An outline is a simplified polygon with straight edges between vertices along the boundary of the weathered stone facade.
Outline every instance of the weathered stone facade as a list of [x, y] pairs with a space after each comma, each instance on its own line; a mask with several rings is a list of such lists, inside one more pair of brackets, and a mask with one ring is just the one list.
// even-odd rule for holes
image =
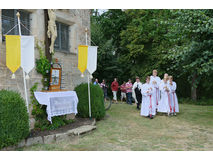
[[[81, 74], [77, 67], [78, 60], [77, 51], [78, 45], [85, 45], [86, 42], [85, 37], [85, 28], [88, 28], [88, 42], [90, 42], [90, 10], [75, 10], [77, 9], [69, 10], [64, 10], [60, 9], [55, 11], [56, 15], [56, 21], [69, 25], [69, 53], [59, 52], [55, 52], [53, 58], [57, 58], [62, 65], [62, 72], [63, 76], [62, 85], [63, 88], [69, 90], [73, 90], [75, 86], [83, 82], [86, 82], [87, 80], [86, 76], [83, 78], [80, 77]], [[15, 90], [21, 93], [24, 98], [24, 87], [22, 69], [20, 68], [15, 72], [16, 77], [15, 79], [11, 79], [12, 72], [6, 67], [6, 55], [5, 42], [2, 41], [2, 20], [0, 20], [0, 84], [0, 89], [6, 89]], [[45, 36], [44, 12], [41, 8], [37, 10], [25, 10], [30, 13], [30, 29], [32, 33], [35, 37], [36, 41], [40, 42], [44, 42]], [[42, 76], [37, 73], [34, 68], [29, 75], [31, 79], [27, 80], [27, 84], [28, 98], [30, 97], [30, 88], [37, 82], [39, 82], [39, 90], [41, 90], [42, 86], [41, 82]], [[39, 54], [37, 49], [35, 47], [35, 57], [39, 59]], [[2, 14], [2, 10], [0, 10], [0, 19]]]

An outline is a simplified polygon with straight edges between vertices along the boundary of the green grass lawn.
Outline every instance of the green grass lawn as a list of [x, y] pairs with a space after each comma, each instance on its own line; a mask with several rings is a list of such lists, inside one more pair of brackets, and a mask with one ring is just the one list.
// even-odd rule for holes
[[76, 141], [72, 142], [62, 142], [57, 144], [39, 145], [35, 145], [30, 147], [22, 148], [18, 150], [99, 150], [139, 150], [141, 151], [154, 150], [213, 150], [213, 106], [198, 106], [194, 105], [180, 104], [180, 113], [175, 117], [169, 117], [162, 115], [158, 115], [152, 120], [140, 116], [140, 112], [136, 110], [136, 106], [132, 106], [124, 104], [114, 104], [108, 112], [107, 110], [107, 115], [105, 119], [97, 122], [97, 129], [89, 133], [79, 137]]

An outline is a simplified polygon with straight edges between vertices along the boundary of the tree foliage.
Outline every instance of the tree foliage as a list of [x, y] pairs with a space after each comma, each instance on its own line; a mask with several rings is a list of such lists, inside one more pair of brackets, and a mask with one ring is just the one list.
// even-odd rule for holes
[[[117, 43], [115, 39], [118, 39], [114, 37], [118, 36], [119, 38], [119, 34], [114, 33], [117, 28], [117, 24], [114, 24], [117, 22], [111, 23], [113, 22], [108, 21], [110, 14], [98, 16], [97, 17], [97, 14], [91, 17], [91, 34], [92, 44], [98, 46], [98, 58], [97, 71], [95, 72], [93, 76], [98, 78], [101, 82], [104, 78], [108, 84], [112, 81], [114, 77], [118, 77], [120, 72], [122, 71], [119, 64], [118, 57], [116, 53], [116, 46], [115, 44]], [[107, 32], [110, 35], [115, 35], [113, 36], [107, 36]], [[117, 12], [111, 11], [115, 14]], [[112, 29], [114, 28], [111, 26], [115, 26], [116, 28]], [[106, 22], [110, 22], [109, 24]], [[115, 18], [116, 20], [116, 15]]]
[[210, 90], [213, 90], [213, 84], [210, 79], [213, 75], [213, 40], [212, 36], [213, 26], [213, 10], [109, 10], [101, 15], [92, 16], [92, 39], [99, 47], [98, 54], [98, 69], [94, 77], [108, 78], [111, 79], [116, 76], [121, 80], [133, 79], [136, 76], [140, 76], [143, 82], [147, 75], [151, 75], [153, 69], [157, 69], [160, 77], [166, 72], [173, 76], [178, 85], [178, 95], [182, 97], [189, 97], [191, 91], [191, 97], [194, 99], [204, 97], [209, 97]]
[[147, 75], [150, 75], [153, 69], [158, 69], [161, 76], [164, 72], [166, 65], [165, 67], [166, 62], [162, 60], [163, 55], [168, 54], [166, 49], [169, 45], [166, 40], [164, 36], [167, 32], [168, 26], [161, 23], [163, 21], [168, 18], [170, 14], [168, 10], [126, 10], [127, 18], [132, 20], [128, 22], [127, 29], [121, 32], [121, 44], [123, 48], [126, 48], [126, 51], [121, 55], [120, 60], [124, 62], [129, 62], [131, 67], [130, 74], [133, 77], [137, 75], [144, 79]]
[[167, 68], [178, 73], [179, 77], [180, 76], [187, 73], [187, 81], [191, 84], [192, 96], [193, 99], [196, 99], [197, 95], [196, 94], [196, 89], [199, 85], [201, 81], [205, 76], [210, 77], [213, 72], [213, 24], [212, 11], [211, 13], [207, 10], [180, 10], [176, 11], [170, 11], [176, 18], [169, 21], [165, 21], [164, 24], [172, 23], [172, 24], [167, 35], [170, 43], [173, 45], [169, 50], [169, 54], [167, 54], [164, 58], [172, 61], [172, 65]]

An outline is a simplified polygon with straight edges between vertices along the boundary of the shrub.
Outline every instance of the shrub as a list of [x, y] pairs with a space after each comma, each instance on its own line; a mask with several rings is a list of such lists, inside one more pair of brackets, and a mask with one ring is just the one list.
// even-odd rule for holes
[[179, 103], [184, 104], [184, 103], [187, 104], [202, 105], [212, 106], [213, 104], [213, 99], [209, 98], [206, 98], [204, 97], [195, 101], [190, 98], [179, 98], [178, 101]]
[[[104, 101], [103, 92], [101, 88], [97, 85], [95, 85], [91, 84], [90, 86], [91, 104], [91, 113], [92, 117], [97, 119], [98, 120], [99, 120], [105, 116], [105, 112]], [[88, 84], [84, 83], [86, 84], [81, 84], [76, 87], [75, 90], [77, 92], [78, 100], [79, 98], [78, 109], [78, 116], [84, 118], [88, 118], [89, 116], [89, 111], [88, 94]]]
[[25, 102], [21, 96], [20, 95], [20, 94], [13, 91], [1, 90], [0, 93], [0, 148], [16, 144], [21, 140], [25, 138], [29, 135], [29, 118], [26, 107]]

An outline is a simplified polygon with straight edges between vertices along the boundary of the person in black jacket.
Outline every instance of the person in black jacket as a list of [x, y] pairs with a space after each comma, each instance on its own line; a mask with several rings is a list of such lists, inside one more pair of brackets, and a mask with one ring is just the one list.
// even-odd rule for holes
[[133, 96], [137, 105], [137, 109], [140, 110], [140, 105], [142, 101], [142, 93], [141, 95], [142, 83], [140, 81], [139, 77], [136, 77], [136, 81], [133, 85], [133, 89], [132, 87], [133, 92]]

